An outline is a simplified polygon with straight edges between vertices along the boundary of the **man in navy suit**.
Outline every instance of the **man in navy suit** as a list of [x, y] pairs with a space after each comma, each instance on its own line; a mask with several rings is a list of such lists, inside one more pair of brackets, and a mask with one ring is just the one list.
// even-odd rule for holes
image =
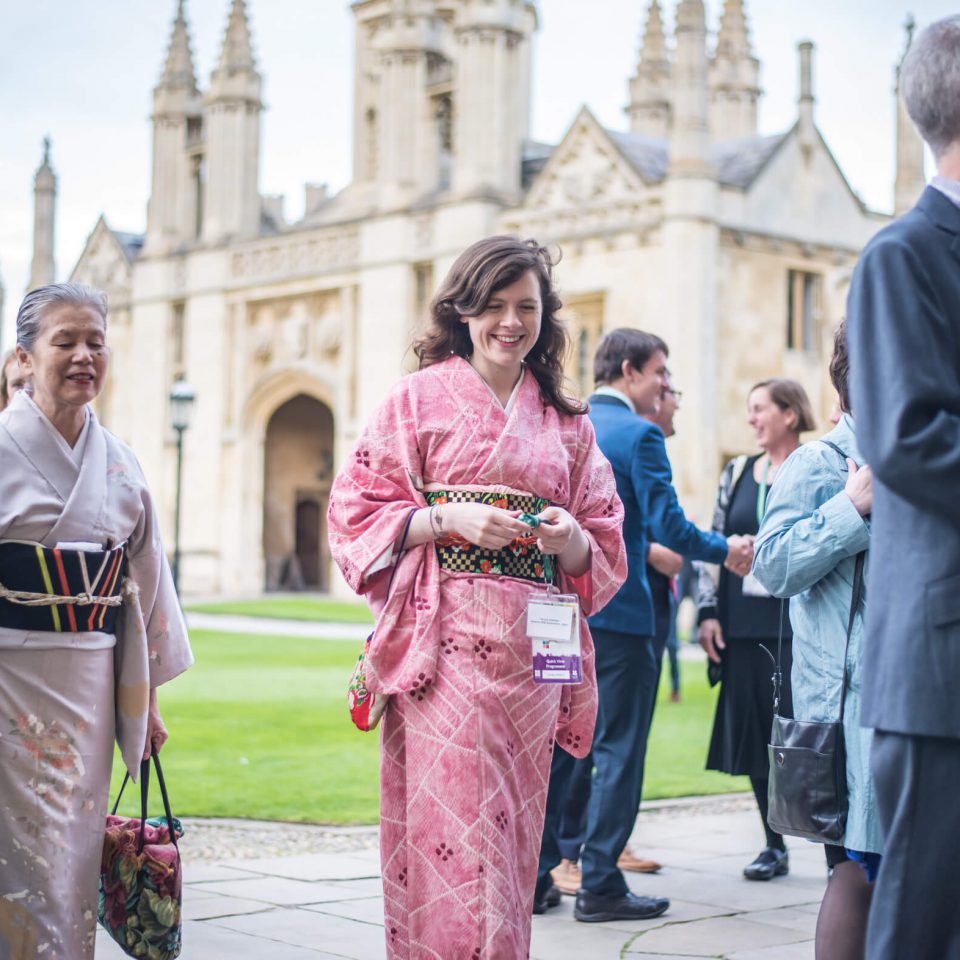
[[[656, 541], [684, 555], [747, 571], [752, 559], [752, 547], [746, 539], [700, 531], [686, 519], [676, 499], [662, 429], [642, 417], [657, 411], [665, 383], [667, 347], [659, 337], [633, 329], [616, 329], [604, 337], [595, 356], [596, 391], [589, 399], [598, 445], [613, 467], [619, 495], [625, 507], [624, 532], [628, 558], [628, 578], [609, 605], [588, 620], [596, 649], [599, 708], [593, 747], [594, 770], [582, 857], [582, 886], [577, 894], [574, 916], [584, 922], [650, 918], [661, 914], [669, 907], [669, 900], [631, 894], [616, 862], [632, 831], [640, 801], [644, 755], [659, 673], [653, 603], [646, 575], [648, 528]], [[562, 754], [554, 762], [535, 901], [537, 913], [551, 904], [550, 870], [561, 860], [556, 846], [555, 819], [566, 765]]]
[[869, 960], [944, 960], [960, 958], [960, 910], [956, 909], [960, 866], [960, 819], [956, 813], [960, 786], [960, 16], [952, 16], [927, 27], [912, 46], [901, 68], [900, 87], [908, 113], [934, 154], [938, 172], [913, 209], [876, 235], [864, 250], [852, 279], [848, 305], [853, 407], [860, 447], [873, 472], [872, 548], [868, 579], [861, 722], [876, 729], [871, 759], [885, 848], [870, 913], [866, 953]]

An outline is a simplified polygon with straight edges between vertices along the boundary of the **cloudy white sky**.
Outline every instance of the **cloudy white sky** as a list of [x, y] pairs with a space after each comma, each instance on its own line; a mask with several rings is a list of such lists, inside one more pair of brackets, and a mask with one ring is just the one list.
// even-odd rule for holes
[[[176, 0], [32, 0], [28, 4], [3, 0], [4, 55], [0, 60], [3, 137], [0, 149], [0, 274], [7, 289], [3, 342], [9, 346], [15, 310], [28, 279], [32, 242], [32, 177], [40, 159], [42, 137], [50, 134], [59, 186], [56, 253], [58, 278], [66, 278], [101, 211], [115, 229], [142, 231], [149, 189], [151, 92], [163, 62]], [[903, 48], [903, 21], [910, 10], [921, 26], [957, 10], [956, 0], [746, 0], [753, 42], [762, 63], [761, 131], [783, 130], [794, 121], [797, 80], [796, 43], [806, 38], [816, 42], [815, 87], [817, 122], [855, 189], [873, 209], [892, 208], [893, 152], [893, 68]], [[349, 176], [353, 22], [346, 0], [247, 0], [265, 91], [261, 192], [286, 194], [286, 217], [300, 217], [304, 182], [327, 182], [334, 189], [344, 186]], [[535, 47], [532, 136], [557, 142], [583, 102], [588, 104], [608, 127], [623, 127], [627, 79], [633, 70], [647, 0], [541, 0], [541, 28]], [[188, 16], [198, 74], [204, 87], [219, 51], [230, 0], [188, 0]], [[717, 27], [723, 0], [707, 0], [709, 29]], [[676, 0], [662, 0], [669, 29]]]

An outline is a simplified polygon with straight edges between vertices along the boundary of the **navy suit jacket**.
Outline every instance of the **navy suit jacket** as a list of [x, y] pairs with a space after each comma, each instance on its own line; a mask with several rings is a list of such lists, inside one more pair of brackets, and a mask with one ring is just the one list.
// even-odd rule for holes
[[928, 187], [912, 210], [877, 234], [864, 250], [852, 278], [848, 304], [852, 405], [860, 448], [873, 471], [872, 539], [865, 613], [867, 634], [863, 660], [862, 720], [864, 725], [895, 733], [960, 738], [960, 209], [935, 188]]
[[590, 397], [590, 418], [594, 426], [598, 445], [613, 467], [618, 493], [624, 505], [625, 516], [623, 530], [628, 562], [628, 577], [613, 599], [599, 612], [588, 619], [591, 627], [640, 636], [653, 636], [655, 632], [654, 610], [646, 575], [647, 531], [659, 543], [685, 556], [713, 562], [723, 562], [727, 552], [726, 540], [719, 534], [701, 531], [684, 516], [672, 484], [672, 472], [666, 452], [664, 435], [660, 428], [639, 416], [617, 398], [601, 394]]

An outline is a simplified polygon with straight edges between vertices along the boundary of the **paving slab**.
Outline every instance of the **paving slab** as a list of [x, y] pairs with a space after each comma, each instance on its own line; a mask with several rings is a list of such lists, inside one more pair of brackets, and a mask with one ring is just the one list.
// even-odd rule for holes
[[240, 874], [254, 873], [282, 877], [294, 880], [309, 881], [342, 880], [379, 878], [379, 853], [374, 853], [368, 858], [355, 853], [327, 854], [318, 853], [244, 860], [224, 860], [224, 864], [230, 866]]
[[738, 950], [784, 946], [810, 939], [803, 934], [788, 928], [759, 923], [740, 917], [729, 916], [707, 919], [698, 922], [670, 925], [639, 934], [631, 943], [627, 951], [628, 956], [633, 952], [680, 952], [693, 956], [714, 958], [718, 956], [718, 948], [722, 947], [724, 957]]
[[[223, 919], [209, 922], [233, 931], [262, 939], [272, 939], [293, 946], [319, 950], [356, 960], [384, 960], [385, 954], [384, 930], [382, 926], [300, 909], [290, 909], [261, 914]], [[263, 960], [270, 956], [265, 954]]]

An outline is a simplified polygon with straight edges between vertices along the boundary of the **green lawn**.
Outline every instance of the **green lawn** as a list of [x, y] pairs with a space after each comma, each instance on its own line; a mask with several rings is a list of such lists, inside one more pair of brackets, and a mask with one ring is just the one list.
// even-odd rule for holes
[[[192, 636], [197, 665], [160, 690], [161, 707], [172, 737], [163, 753], [164, 769], [175, 816], [224, 816], [347, 824], [377, 821], [377, 734], [359, 734], [348, 721], [344, 691], [361, 645], [353, 643], [195, 631]], [[716, 693], [707, 688], [702, 664], [683, 664], [683, 703], [667, 703], [666, 675], [654, 723], [646, 766], [645, 797], [652, 798], [722, 792], [748, 788], [746, 782], [702, 770]], [[129, 791], [122, 809], [135, 814], [135, 791]], [[123, 768], [115, 763], [113, 791], [118, 788]], [[160, 812], [158, 796], [151, 804], [151, 814]]]
[[372, 623], [373, 619], [367, 605], [362, 602], [332, 600], [324, 596], [305, 594], [306, 595], [267, 597], [253, 600], [187, 604], [185, 608], [189, 611], [218, 614], [240, 615], [265, 618], [352, 623]]

